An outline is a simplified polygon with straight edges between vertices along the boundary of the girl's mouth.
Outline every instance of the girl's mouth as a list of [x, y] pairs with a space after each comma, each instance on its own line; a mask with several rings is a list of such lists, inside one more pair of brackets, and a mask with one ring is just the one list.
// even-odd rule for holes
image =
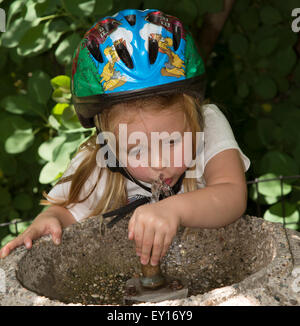
[[173, 179], [171, 178], [166, 178], [168, 179], [164, 179], [164, 182], [169, 185], [171, 185]]

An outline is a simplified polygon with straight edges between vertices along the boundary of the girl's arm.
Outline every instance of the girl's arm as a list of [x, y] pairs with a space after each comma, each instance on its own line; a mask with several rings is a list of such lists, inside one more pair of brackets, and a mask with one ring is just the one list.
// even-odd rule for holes
[[224, 226], [233, 222], [243, 215], [246, 209], [247, 203], [247, 187], [243, 165], [238, 149], [229, 149], [221, 152], [214, 156], [206, 165], [204, 173], [206, 184], [205, 188], [167, 198], [165, 201], [169, 201], [169, 207], [173, 207], [172, 210], [177, 211], [180, 218], [180, 224], [187, 227], [215, 228]]
[[[60, 222], [63, 228], [67, 227], [68, 226], [77, 222], [70, 211], [67, 209], [61, 206], [55, 205], [51, 205], [49, 208], [39, 215], [46, 215], [55, 216]], [[39, 217], [38, 215], [37, 218]]]
[[55, 205], [51, 205], [48, 209], [44, 211], [37, 216], [32, 223], [24, 232], [14, 239], [5, 245], [0, 251], [0, 258], [5, 258], [11, 251], [20, 246], [24, 244], [27, 249], [30, 249], [32, 246], [32, 241], [42, 236], [47, 234], [51, 234], [54, 243], [57, 244], [61, 243], [62, 228], [66, 227], [71, 224], [76, 223], [75, 219], [68, 209], [60, 206]]
[[204, 175], [207, 186], [205, 188], [169, 197], [156, 203], [143, 205], [137, 208], [131, 218], [128, 226], [129, 232], [128, 236], [130, 240], [135, 240], [137, 255], [141, 256], [141, 263], [146, 265], [149, 261], [150, 255], [152, 249], [152, 254], [150, 263], [155, 266], [166, 253], [177, 231], [179, 225], [190, 227], [215, 228], [224, 226], [233, 222], [239, 218], [245, 211], [247, 202], [247, 189], [244, 171], [241, 159], [237, 149], [229, 149], [221, 152], [213, 157], [207, 164], [205, 168]]

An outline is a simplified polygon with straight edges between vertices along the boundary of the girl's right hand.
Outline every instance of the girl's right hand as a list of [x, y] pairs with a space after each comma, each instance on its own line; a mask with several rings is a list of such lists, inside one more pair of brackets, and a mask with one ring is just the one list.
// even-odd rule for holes
[[60, 221], [57, 217], [46, 214], [42, 214], [38, 216], [33, 222], [24, 232], [14, 239], [6, 244], [0, 251], [0, 258], [5, 258], [11, 251], [20, 246], [24, 244], [27, 249], [30, 249], [32, 246], [32, 240], [38, 239], [42, 236], [47, 234], [51, 234], [53, 242], [58, 245], [60, 244], [62, 232], [62, 226]]

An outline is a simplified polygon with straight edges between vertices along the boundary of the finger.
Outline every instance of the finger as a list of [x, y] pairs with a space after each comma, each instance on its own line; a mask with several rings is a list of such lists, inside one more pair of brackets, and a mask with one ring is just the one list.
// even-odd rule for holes
[[158, 264], [162, 254], [164, 247], [164, 243], [165, 235], [162, 233], [156, 233], [154, 238], [152, 250], [151, 260], [150, 262], [152, 266], [154, 266]]
[[53, 242], [57, 245], [59, 245], [61, 243], [62, 229], [60, 225], [59, 226], [59, 222], [58, 224], [52, 224], [51, 226], [50, 233], [52, 237]]
[[32, 240], [38, 238], [38, 233], [36, 229], [34, 228], [33, 228], [25, 231], [23, 235], [23, 242], [26, 248], [29, 249], [32, 247]]
[[134, 238], [136, 246], [136, 251], [138, 255], [141, 255], [142, 247], [144, 232], [144, 228], [143, 224], [139, 223], [137, 223], [135, 224], [134, 233]]
[[152, 248], [155, 234], [153, 229], [152, 228], [148, 228], [146, 229], [145, 229], [143, 238], [141, 254], [141, 263], [144, 264], [148, 264], [150, 257], [150, 255]]
[[164, 240], [164, 243], [160, 258], [161, 260], [164, 257], [168, 250], [172, 242], [172, 237], [170, 237], [166, 236]]
[[1, 251], [0, 257], [3, 258], [4, 258], [9, 255], [10, 251], [11, 251], [17, 247], [21, 246], [23, 243], [24, 238], [23, 235], [21, 235], [6, 244], [1, 250], [0, 253]]
[[128, 238], [129, 240], [133, 240], [134, 239], [134, 235], [135, 221], [135, 215], [133, 214], [129, 221], [128, 228]]

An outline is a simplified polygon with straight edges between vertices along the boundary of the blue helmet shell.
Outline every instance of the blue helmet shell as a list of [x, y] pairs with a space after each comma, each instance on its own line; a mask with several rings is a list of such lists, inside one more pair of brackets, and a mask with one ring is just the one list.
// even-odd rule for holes
[[[145, 90], [151, 94], [151, 90], [176, 88], [178, 84], [180, 88], [187, 81], [203, 76], [205, 72], [203, 60], [197, 51], [194, 41], [178, 18], [165, 14], [158, 10], [153, 9], [143, 10], [128, 9], [119, 12], [114, 15], [101, 18], [86, 34], [75, 52], [72, 70], [72, 92], [75, 103], [89, 103], [102, 102], [115, 96], [125, 101], [127, 93], [131, 98], [133, 93], [137, 95]], [[81, 107], [75, 105], [76, 111], [86, 117], [95, 115], [95, 110]]]

